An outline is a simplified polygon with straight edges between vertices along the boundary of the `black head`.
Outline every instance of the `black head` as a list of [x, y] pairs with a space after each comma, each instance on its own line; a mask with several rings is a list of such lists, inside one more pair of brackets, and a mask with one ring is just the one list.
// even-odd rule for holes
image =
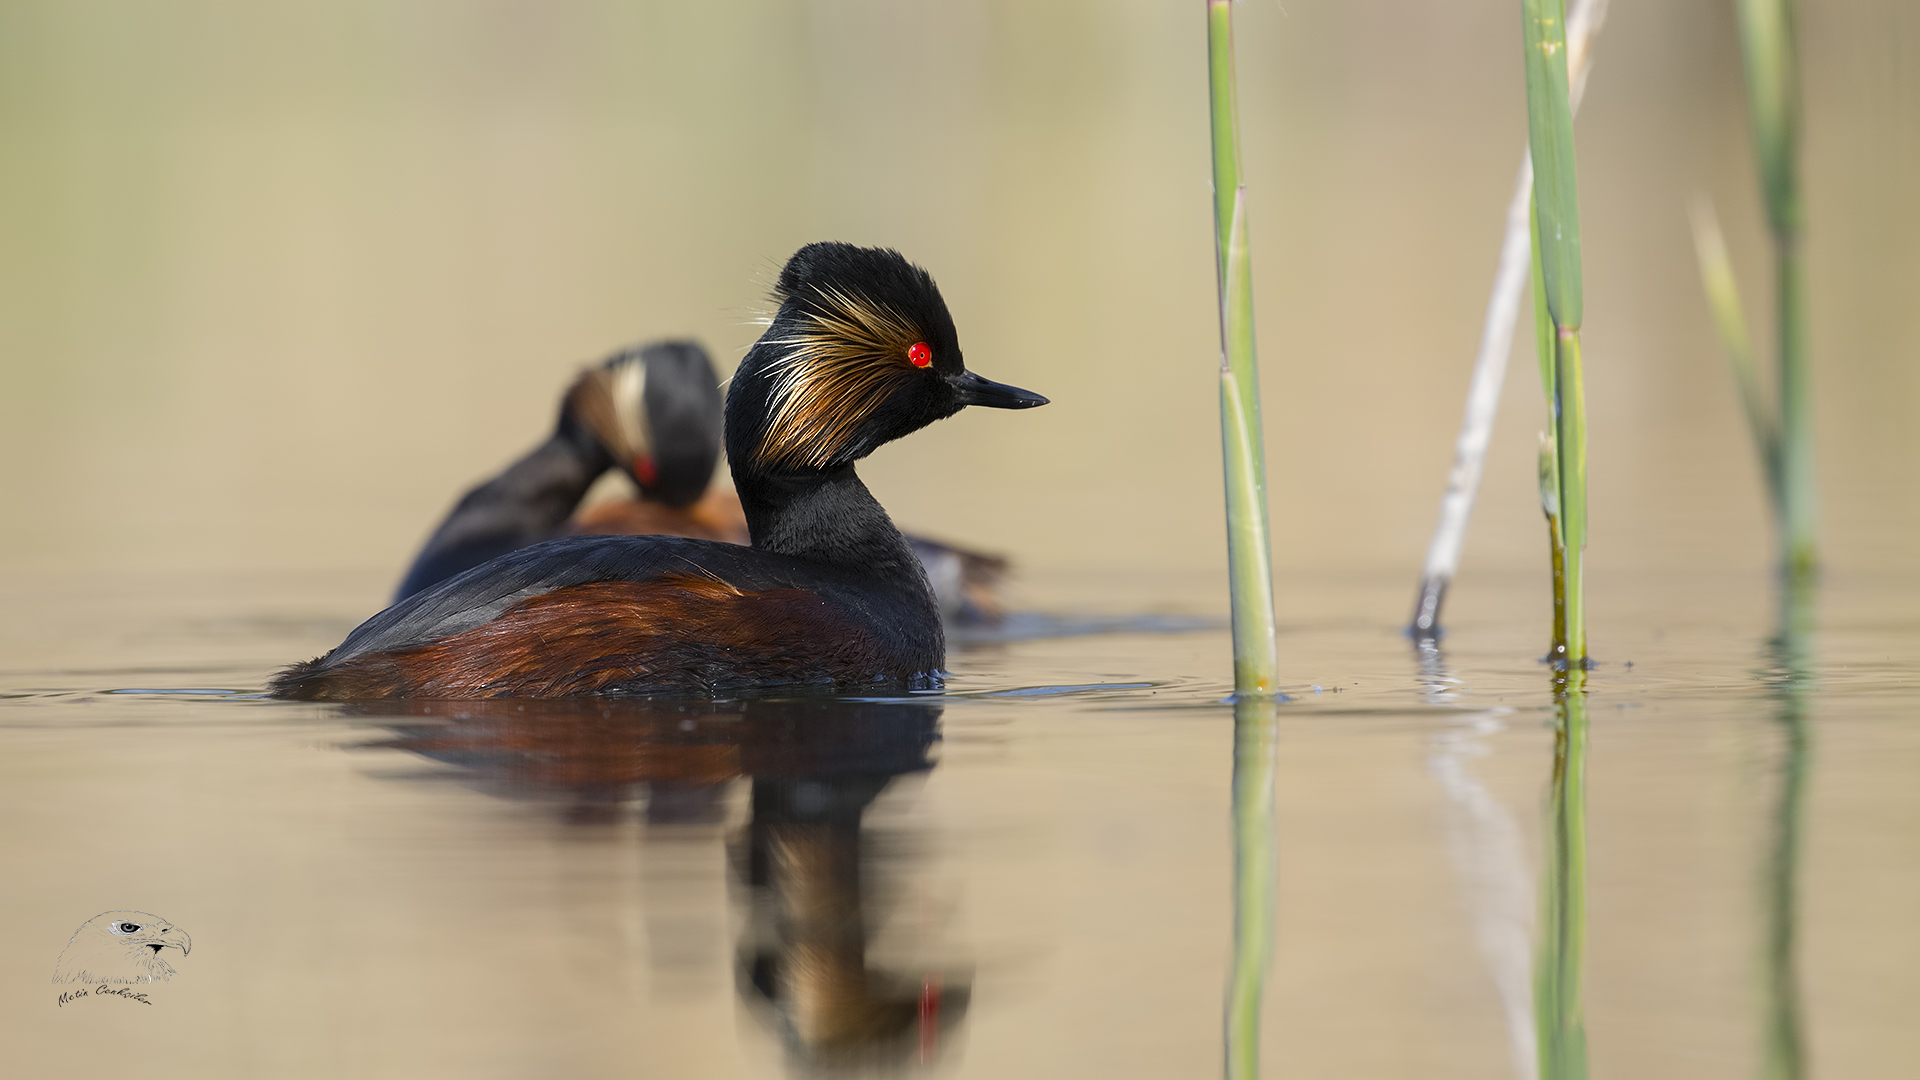
[[614, 462], [640, 486], [643, 496], [673, 506], [684, 506], [697, 501], [706, 490], [717, 461], [721, 437], [722, 399], [714, 366], [701, 346], [691, 341], [665, 341], [623, 351], [580, 375], [567, 394], [562, 413], [586, 428]]
[[773, 295], [780, 305], [769, 327], [743, 360], [732, 381], [727, 400], [727, 448], [735, 467], [776, 472], [826, 470], [857, 461], [881, 445], [973, 405], [1020, 409], [1046, 404], [1046, 397], [981, 378], [966, 369], [952, 320], [931, 276], [890, 249], [862, 248], [840, 243], [815, 243], [800, 249], [782, 269]]

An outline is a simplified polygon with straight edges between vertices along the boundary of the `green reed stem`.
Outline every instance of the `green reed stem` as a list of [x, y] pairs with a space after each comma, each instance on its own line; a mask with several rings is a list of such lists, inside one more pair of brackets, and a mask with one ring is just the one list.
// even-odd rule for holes
[[1756, 157], [1775, 253], [1778, 386], [1779, 492], [1776, 505], [1784, 570], [1790, 578], [1811, 576], [1817, 564], [1817, 498], [1801, 246], [1803, 219], [1799, 163], [1801, 113], [1793, 0], [1736, 0]]
[[[1531, 252], [1531, 283], [1537, 356], [1543, 389], [1550, 406], [1557, 399], [1554, 324], [1548, 307], [1541, 255], [1540, 217], [1534, 210], [1538, 197], [1529, 201]], [[1556, 504], [1558, 497], [1557, 465], [1554, 470], [1553, 493]]]
[[1776, 272], [1777, 312], [1779, 345], [1781, 510], [1785, 571], [1790, 578], [1810, 578], [1818, 567], [1818, 511], [1810, 375], [1807, 364], [1804, 286], [1800, 247], [1797, 239], [1778, 246]]
[[1539, 463], [1542, 504], [1549, 530], [1551, 577], [1554, 599], [1552, 629], [1552, 651], [1549, 658], [1556, 670], [1565, 671], [1567, 632], [1564, 548], [1561, 542], [1561, 524], [1558, 511], [1556, 468], [1551, 440], [1543, 440]]
[[1534, 167], [1535, 216], [1539, 226], [1541, 266], [1549, 312], [1556, 327], [1578, 329], [1582, 322], [1583, 299], [1576, 171], [1569, 94], [1563, 0], [1522, 0], [1526, 87], [1528, 100], [1530, 151]]
[[[1568, 671], [1567, 599], [1565, 553], [1560, 506], [1560, 465], [1556, 433], [1542, 434], [1538, 464], [1538, 480], [1541, 504], [1549, 529], [1551, 579], [1553, 606], [1549, 660], [1556, 671]], [[1556, 334], [1548, 311], [1539, 255], [1539, 227], [1535, 216], [1531, 230], [1533, 252], [1532, 283], [1537, 350], [1543, 387], [1550, 405], [1558, 401], [1556, 350]]]
[[1585, 942], [1585, 899], [1586, 895], [1585, 762], [1587, 731], [1583, 670], [1576, 668], [1569, 672], [1568, 689], [1558, 696], [1552, 781], [1548, 812], [1548, 856], [1543, 870], [1541, 940], [1535, 967], [1535, 1016], [1540, 1080], [1585, 1080], [1589, 1072], [1582, 989]]
[[1208, 0], [1213, 185], [1222, 349], [1220, 393], [1236, 694], [1269, 695], [1276, 691], [1277, 655], [1264, 466], [1264, 447], [1254, 333], [1245, 189], [1241, 171], [1232, 49], [1231, 5], [1227, 0]]
[[1586, 423], [1580, 339], [1583, 305], [1580, 230], [1576, 171], [1569, 92], [1565, 14], [1563, 0], [1521, 0], [1531, 156], [1534, 169], [1534, 225], [1537, 316], [1543, 307], [1552, 329], [1539, 325], [1543, 374], [1553, 420], [1551, 447], [1558, 522], [1556, 533], [1562, 570], [1556, 596], [1556, 612], [1564, 618], [1564, 637], [1555, 640], [1553, 658], [1571, 671], [1586, 663], [1583, 556], [1587, 537]]
[[1234, 769], [1232, 778], [1234, 871], [1234, 950], [1225, 1006], [1225, 1075], [1231, 1080], [1259, 1080], [1260, 1024], [1264, 979], [1271, 958], [1274, 917], [1275, 855], [1274, 810], [1276, 709], [1271, 698], [1249, 697], [1235, 703]]
[[1562, 580], [1565, 655], [1570, 669], [1583, 666], [1587, 659], [1584, 613], [1584, 555], [1587, 539], [1586, 461], [1587, 457], [1584, 386], [1579, 330], [1562, 328], [1557, 331], [1556, 354], [1556, 439], [1561, 500]]
[[[1536, 353], [1544, 393], [1550, 406], [1557, 398], [1554, 352], [1555, 333], [1553, 321], [1548, 307], [1541, 255], [1540, 218], [1534, 209], [1538, 197], [1531, 197], [1529, 203], [1531, 254], [1531, 291], [1533, 307]], [[1557, 465], [1553, 472], [1552, 487], [1553, 497], [1556, 503], [1558, 498]], [[1550, 448], [1550, 443], [1544, 443], [1543, 447]], [[1550, 441], [1552, 434], [1545, 436]]]
[[1761, 460], [1770, 502], [1777, 516], [1781, 503], [1779, 424], [1773, 407], [1768, 403], [1751, 345], [1737, 281], [1711, 201], [1701, 198], [1690, 208], [1695, 244], [1702, 282], [1756, 448]]

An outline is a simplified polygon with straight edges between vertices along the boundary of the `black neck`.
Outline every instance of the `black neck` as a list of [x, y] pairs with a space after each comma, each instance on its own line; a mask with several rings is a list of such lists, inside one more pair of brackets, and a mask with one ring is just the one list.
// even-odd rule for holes
[[567, 520], [596, 480], [615, 462], [589, 430], [569, 416], [563, 415], [552, 437], [512, 465], [478, 491], [491, 491], [519, 509], [529, 523], [536, 520], [551, 531]]
[[432, 535], [403, 581], [395, 599], [405, 597], [470, 568], [524, 546], [551, 538], [564, 525], [594, 481], [614, 463], [591, 434], [569, 417], [563, 417], [553, 436], [491, 479], [467, 492]]
[[848, 464], [824, 471], [802, 471], [775, 474], [734, 467], [735, 482], [756, 549], [858, 569], [864, 577], [899, 580], [931, 595], [921, 564], [904, 537]]

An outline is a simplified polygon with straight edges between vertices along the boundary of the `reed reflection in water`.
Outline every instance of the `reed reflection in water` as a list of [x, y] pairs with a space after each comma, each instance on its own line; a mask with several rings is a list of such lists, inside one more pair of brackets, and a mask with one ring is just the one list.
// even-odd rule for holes
[[1806, 723], [1814, 689], [1814, 588], [1806, 580], [1790, 580], [1782, 584], [1778, 631], [1769, 646], [1771, 696], [1775, 702], [1774, 719], [1782, 743], [1769, 849], [1761, 877], [1764, 934], [1761, 968], [1763, 1011], [1763, 1074], [1766, 1080], [1799, 1080], [1806, 1072], [1797, 957], [1798, 873], [1811, 737]]
[[1233, 955], [1225, 1006], [1225, 1075], [1231, 1080], [1257, 1080], [1260, 1074], [1260, 1024], [1265, 978], [1272, 956], [1275, 911], [1274, 900], [1276, 862], [1275, 794], [1277, 705], [1273, 697], [1250, 695], [1235, 702], [1232, 785], [1233, 895]]
[[[1762, 1073], [1766, 1080], [1800, 1080], [1805, 1074], [1805, 1052], [1797, 960], [1798, 874], [1810, 749], [1807, 717], [1814, 687], [1814, 589], [1806, 582], [1783, 582], [1776, 633], [1768, 642], [1766, 679], [1781, 743], [1768, 846], [1758, 880], [1763, 931], [1760, 953]], [[1544, 1080], [1585, 1080], [1589, 1064], [1582, 989], [1586, 927], [1586, 758], [1588, 726], [1584, 671], [1569, 671], [1556, 701], [1553, 770], [1548, 804], [1547, 861], [1542, 874], [1540, 939], [1535, 967], [1535, 1013], [1540, 1077]]]
[[1586, 930], [1586, 766], [1587, 728], [1586, 673], [1576, 664], [1564, 673], [1556, 673], [1555, 734], [1541, 896], [1540, 941], [1535, 966], [1534, 1004], [1539, 1067], [1541, 1080], [1585, 1080], [1588, 1064], [1582, 984]]
[[885, 970], [868, 962], [868, 944], [877, 926], [874, 851], [863, 831], [863, 814], [896, 777], [931, 770], [941, 706], [907, 701], [870, 702], [824, 699], [700, 701], [583, 699], [405, 702], [355, 707], [362, 716], [388, 717], [395, 736], [370, 745], [407, 751], [461, 767], [482, 785], [508, 796], [558, 795], [562, 820], [578, 826], [620, 820], [642, 797], [650, 826], [718, 820], [728, 788], [742, 777], [751, 783], [750, 814], [730, 853], [748, 911], [738, 943], [737, 989], [744, 1003], [781, 1036], [793, 1064], [811, 1071], [910, 1066], [935, 1061], [967, 1009], [971, 983], [950, 969], [923, 964], [909, 971]]
[[1506, 729], [1505, 718], [1513, 709], [1460, 709], [1448, 699], [1465, 686], [1448, 663], [1438, 639], [1416, 637], [1417, 680], [1427, 704], [1449, 712], [1454, 720], [1432, 737], [1428, 768], [1447, 798], [1446, 825], [1448, 848], [1473, 925], [1476, 945], [1497, 993], [1505, 1023], [1515, 1076], [1520, 1080], [1535, 1080], [1538, 1074], [1537, 1035], [1533, 1019], [1531, 973], [1536, 900], [1517, 819], [1474, 772], [1471, 762], [1490, 753], [1491, 739]]

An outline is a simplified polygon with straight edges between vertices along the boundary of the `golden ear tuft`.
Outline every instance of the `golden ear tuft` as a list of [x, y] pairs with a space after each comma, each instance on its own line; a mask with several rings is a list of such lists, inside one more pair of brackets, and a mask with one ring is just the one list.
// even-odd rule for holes
[[568, 391], [567, 404], [574, 416], [590, 430], [610, 454], [624, 462], [649, 453], [650, 445], [643, 404], [646, 375], [645, 364], [638, 357], [584, 370]]
[[922, 366], [912, 350], [922, 350], [931, 364], [931, 354], [921, 332], [907, 316], [884, 304], [833, 289], [821, 289], [791, 336], [769, 341], [788, 350], [767, 367], [774, 382], [770, 395], [770, 418], [759, 456], [767, 463], [824, 468], [882, 403], [896, 382]]

